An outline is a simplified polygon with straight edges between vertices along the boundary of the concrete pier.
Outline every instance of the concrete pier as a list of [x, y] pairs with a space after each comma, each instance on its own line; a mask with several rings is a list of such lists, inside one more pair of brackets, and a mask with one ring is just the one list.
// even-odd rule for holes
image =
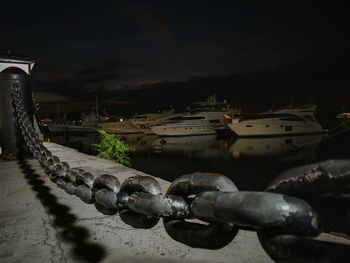
[[[202, 262], [272, 262], [261, 246], [254, 232], [240, 231], [234, 240], [227, 246], [218, 250], [194, 249], [173, 240], [166, 234], [161, 220], [154, 228], [146, 230], [133, 228], [121, 221], [118, 215], [108, 216], [99, 213], [94, 206], [83, 203], [79, 198], [67, 194], [50, 181], [36, 160], [0, 161], [0, 262], [33, 262], [38, 263], [45, 262], [121, 262], [125, 263], [138, 262]], [[45, 143], [46, 147], [62, 160], [68, 162], [72, 168], [77, 167], [82, 168], [97, 175], [105, 173], [116, 175], [121, 183], [128, 177], [136, 175], [144, 175], [144, 173], [107, 160], [100, 159], [54, 143]], [[317, 239], [337, 243], [350, 245], [348, 237], [341, 237], [323, 233]], [[156, 177], [164, 193], [171, 183]]]
[[[143, 261], [152, 262], [233, 262], [268, 262], [272, 261], [261, 247], [255, 233], [240, 231], [236, 238], [227, 247], [212, 251], [208, 250], [191, 248], [175, 241], [167, 235], [161, 221], [154, 228], [146, 230], [132, 228], [121, 221], [118, 215], [108, 216], [99, 213], [94, 206], [83, 203], [79, 198], [69, 195], [52, 183], [44, 173], [38, 162], [34, 159], [22, 161], [0, 162], [0, 262], [98, 262], [102, 260], [106, 262], [139, 262]], [[45, 143], [46, 147], [62, 160], [68, 162], [71, 167], [80, 167], [97, 175], [105, 173], [115, 174], [122, 183], [128, 177], [143, 173], [113, 162], [97, 158], [54, 143]], [[164, 192], [170, 183], [161, 179], [157, 178]]]

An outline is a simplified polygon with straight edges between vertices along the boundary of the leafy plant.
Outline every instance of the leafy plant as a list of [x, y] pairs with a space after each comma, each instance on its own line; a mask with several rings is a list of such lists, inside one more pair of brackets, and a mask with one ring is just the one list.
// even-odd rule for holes
[[99, 144], [93, 144], [92, 146], [96, 149], [98, 153], [97, 157], [114, 161], [118, 163], [120, 163], [127, 166], [131, 166], [130, 158], [129, 154], [135, 150], [134, 148], [126, 144], [122, 141], [117, 138], [115, 134], [110, 134], [103, 130], [96, 130], [100, 133], [101, 140]]

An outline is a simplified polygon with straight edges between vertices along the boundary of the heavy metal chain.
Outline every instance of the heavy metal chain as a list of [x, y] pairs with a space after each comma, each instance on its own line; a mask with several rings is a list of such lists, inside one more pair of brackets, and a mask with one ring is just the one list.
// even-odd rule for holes
[[67, 193], [78, 197], [85, 203], [94, 204], [97, 210], [106, 215], [114, 215], [118, 213], [123, 222], [136, 228], [153, 228], [163, 217], [163, 223], [166, 231], [172, 238], [189, 246], [210, 249], [218, 249], [224, 247], [232, 241], [240, 229], [257, 231], [265, 249], [273, 259], [279, 260], [283, 250], [276, 245], [282, 242], [278, 238], [285, 236], [301, 239], [319, 236], [321, 229], [317, 215], [313, 209], [308, 203], [301, 199], [276, 193], [264, 192], [240, 192], [231, 180], [221, 174], [203, 173], [195, 173], [184, 175], [172, 182], [166, 193], [162, 194], [160, 184], [151, 176], [136, 176], [128, 178], [121, 184], [116, 176], [108, 174], [96, 176], [82, 169], [70, 167], [67, 163], [63, 162], [46, 148], [33, 127], [25, 111], [19, 89], [19, 84], [14, 83], [12, 91], [13, 102], [17, 121], [27, 146], [33, 156], [37, 159], [49, 178]]

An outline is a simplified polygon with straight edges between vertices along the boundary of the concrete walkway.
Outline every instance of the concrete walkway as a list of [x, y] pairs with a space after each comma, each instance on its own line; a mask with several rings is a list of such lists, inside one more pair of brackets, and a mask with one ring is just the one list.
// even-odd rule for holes
[[[194, 249], [173, 240], [166, 233], [161, 221], [154, 228], [147, 230], [132, 228], [121, 221], [118, 215], [108, 216], [99, 213], [94, 206], [83, 203], [79, 198], [69, 195], [49, 181], [36, 159], [22, 161], [0, 162], [0, 262], [97, 262], [102, 260], [106, 262], [217, 262], [271, 262], [271, 260], [261, 247], [255, 233], [240, 231], [236, 238], [225, 248], [213, 251], [201, 249]], [[116, 175], [121, 183], [128, 177], [143, 173], [112, 162], [84, 154], [72, 149], [52, 143], [45, 143], [47, 147], [63, 161], [68, 162], [71, 167], [80, 167], [97, 175], [107, 173]], [[158, 178], [164, 193], [170, 183]]]

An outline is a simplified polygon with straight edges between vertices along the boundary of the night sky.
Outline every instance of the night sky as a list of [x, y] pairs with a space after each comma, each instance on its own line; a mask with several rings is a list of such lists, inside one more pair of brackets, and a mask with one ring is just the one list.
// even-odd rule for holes
[[1, 3], [0, 46], [11, 46], [19, 53], [33, 57], [37, 61], [33, 74], [35, 95], [41, 105], [42, 114], [54, 115], [59, 107], [61, 113], [67, 112], [74, 116], [83, 111], [90, 110], [97, 95], [102, 108], [106, 108], [109, 113], [126, 114], [164, 108], [170, 105], [180, 108], [191, 102], [205, 99], [209, 95], [216, 92], [218, 99], [225, 99], [247, 110], [255, 110], [289, 103], [292, 97], [295, 103], [303, 104], [313, 102], [319, 105], [319, 112], [330, 115], [350, 105], [349, 94], [350, 22], [349, 9], [340, 1], [203, 1], [48, 1], [36, 3], [30, 1]]

